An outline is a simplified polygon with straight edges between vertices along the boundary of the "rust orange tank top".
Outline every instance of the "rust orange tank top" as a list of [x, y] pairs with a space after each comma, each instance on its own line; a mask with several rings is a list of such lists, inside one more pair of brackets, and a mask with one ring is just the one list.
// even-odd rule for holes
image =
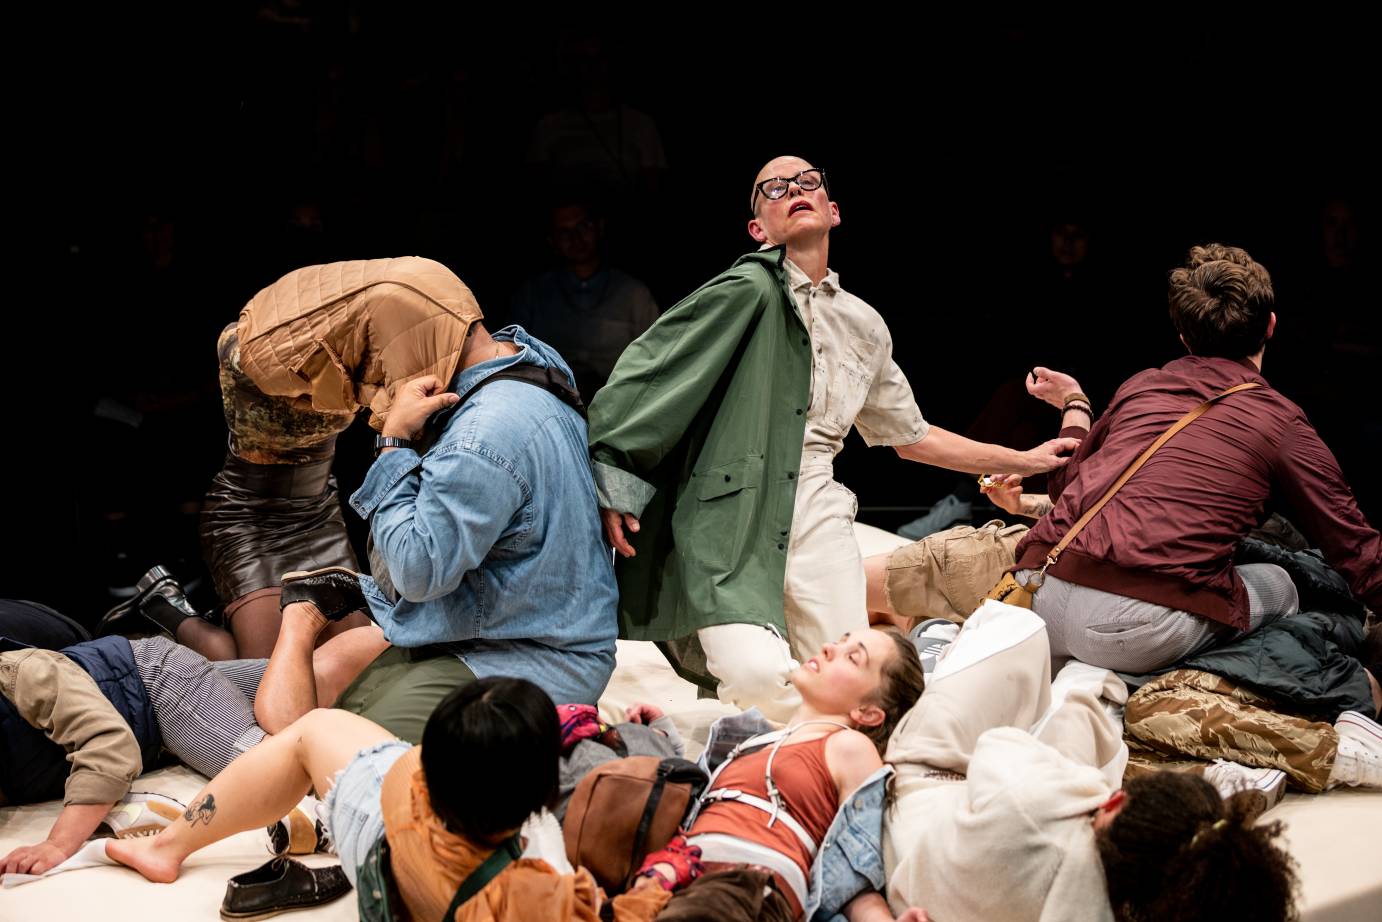
[[[839, 809], [839, 794], [825, 758], [825, 745], [831, 734], [816, 739], [782, 745], [773, 761], [772, 774], [786, 812], [806, 829], [819, 845]], [[790, 858], [809, 880], [812, 858], [805, 846], [789, 827], [779, 822], [769, 827], [769, 814], [753, 806], [726, 800], [711, 802], [700, 812], [688, 834], [693, 835], [715, 833], [733, 836], [765, 846]], [[772, 746], [767, 746], [752, 753], [735, 758], [719, 774], [713, 787], [737, 789], [769, 800], [764, 771]]]

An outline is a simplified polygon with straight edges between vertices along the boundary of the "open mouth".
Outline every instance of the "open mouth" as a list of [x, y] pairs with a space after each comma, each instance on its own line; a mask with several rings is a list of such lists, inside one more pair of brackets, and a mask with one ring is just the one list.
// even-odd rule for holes
[[820, 669], [819, 663], [814, 657], [805, 663], [805, 667], [815, 672], [819, 673]]
[[789, 216], [790, 216], [803, 211], [813, 211], [813, 208], [809, 202], [799, 201], [791, 206], [789, 209]]

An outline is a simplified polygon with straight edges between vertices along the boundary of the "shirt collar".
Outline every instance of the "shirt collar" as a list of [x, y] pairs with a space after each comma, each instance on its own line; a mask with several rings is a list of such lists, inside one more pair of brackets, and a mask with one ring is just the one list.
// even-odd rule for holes
[[784, 260], [788, 276], [788, 283], [793, 291], [817, 287], [836, 293], [840, 290], [838, 276], [833, 270], [829, 270], [819, 286], [814, 286], [810, 278], [789, 257]]
[[527, 333], [514, 324], [490, 334], [497, 342], [511, 342], [520, 348], [517, 353], [486, 360], [459, 371], [454, 379], [453, 392], [464, 395], [480, 382], [494, 373], [521, 363], [540, 365], [544, 364], [537, 358], [534, 348], [529, 345]]

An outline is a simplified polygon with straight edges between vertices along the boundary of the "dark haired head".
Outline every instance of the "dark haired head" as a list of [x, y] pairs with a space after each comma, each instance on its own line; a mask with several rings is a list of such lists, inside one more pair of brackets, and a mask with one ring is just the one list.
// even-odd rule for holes
[[1281, 833], [1281, 823], [1254, 825], [1256, 814], [1249, 797], [1236, 796], [1225, 802], [1214, 787], [1196, 774], [1163, 771], [1131, 779], [1125, 787], [1127, 802], [1107, 827], [1097, 834], [1097, 843], [1105, 872], [1111, 905], [1119, 922], [1220, 922], [1227, 919], [1249, 919], [1262, 922], [1297, 919], [1294, 903], [1295, 877], [1292, 860], [1273, 840]]
[[555, 707], [548, 695], [528, 680], [511, 678], [485, 678], [459, 687], [443, 700], [429, 718], [423, 733], [421, 759], [432, 807], [448, 828], [478, 842], [489, 842], [519, 827], [530, 813], [553, 802], [558, 788], [559, 730]]
[[1195, 355], [1242, 359], [1256, 354], [1266, 341], [1274, 302], [1272, 283], [1265, 269], [1240, 248], [1211, 244], [1191, 249], [1186, 266], [1170, 272], [1169, 309], [1173, 324], [1188, 348]]
[[915, 645], [906, 635], [894, 630], [884, 630], [894, 643], [894, 654], [881, 669], [881, 680], [876, 699], [872, 702], [884, 712], [884, 720], [879, 725], [859, 727], [859, 731], [872, 740], [881, 755], [885, 750], [893, 729], [916, 702], [924, 690], [925, 676]]

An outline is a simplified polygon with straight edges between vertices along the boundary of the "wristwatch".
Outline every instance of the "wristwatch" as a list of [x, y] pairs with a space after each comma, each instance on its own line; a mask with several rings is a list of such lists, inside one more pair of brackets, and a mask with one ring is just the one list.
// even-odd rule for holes
[[376, 435], [374, 442], [376, 458], [386, 448], [412, 448], [413, 442], [411, 439], [389, 436]]

